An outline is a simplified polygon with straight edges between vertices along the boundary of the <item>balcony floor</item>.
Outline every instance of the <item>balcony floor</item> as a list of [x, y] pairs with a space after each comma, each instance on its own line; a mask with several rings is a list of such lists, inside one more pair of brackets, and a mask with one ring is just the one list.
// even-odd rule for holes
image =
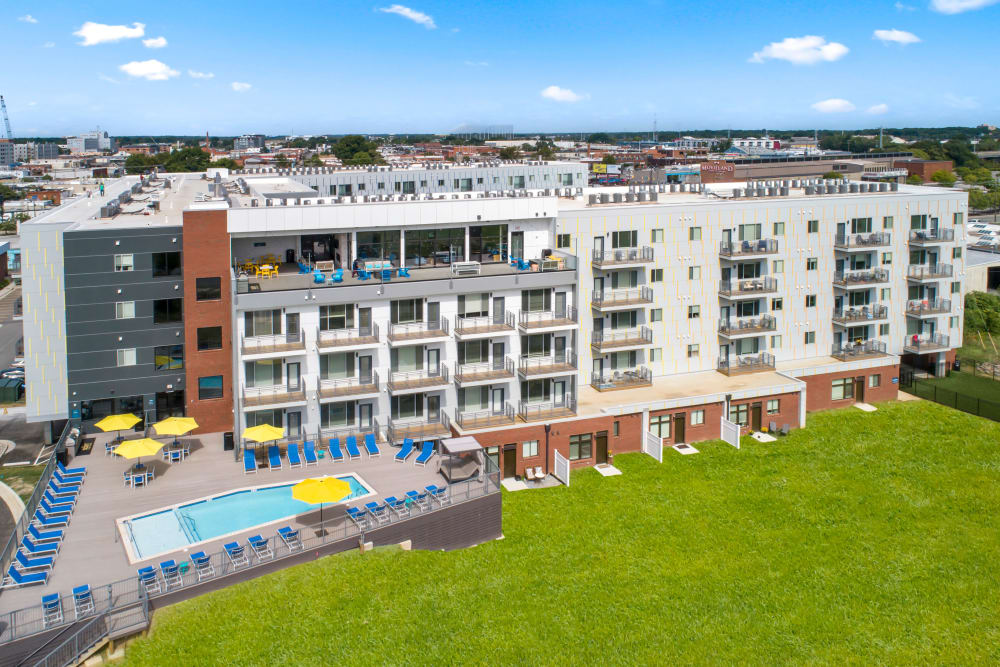
[[390, 392], [395, 391], [401, 391], [425, 388], [434, 387], [446, 387], [449, 381], [441, 375], [436, 377], [421, 378], [408, 380], [394, 381], [390, 380], [387, 385]]
[[506, 426], [514, 423], [516, 421], [504, 415], [491, 415], [483, 417], [469, 418], [463, 419], [463, 425], [460, 427], [462, 431], [474, 430], [491, 427]]
[[526, 323], [521, 323], [518, 325], [520, 329], [529, 331], [536, 329], [542, 329], [556, 327], [577, 327], [577, 322], [567, 318], [551, 318], [547, 319], [537, 320]]
[[513, 332], [514, 328], [505, 324], [493, 324], [474, 327], [454, 328], [454, 334], [458, 337], [497, 333], [509, 333]]
[[618, 381], [611, 381], [601, 384], [591, 384], [590, 387], [599, 392], [619, 391], [644, 387], [651, 387], [653, 383], [651, 379], [650, 380]]
[[594, 309], [602, 310], [604, 309], [630, 307], [653, 304], [652, 300], [640, 297], [629, 298], [606, 300], [599, 303], [592, 301], [591, 304]]
[[317, 349], [323, 349], [364, 345], [377, 345], [380, 341], [373, 336], [361, 336], [346, 339], [328, 340], [317, 339]]
[[330, 388], [319, 388], [318, 395], [320, 399], [325, 399], [354, 396], [375, 393], [379, 392], [378, 386], [374, 384], [356, 385], [344, 387]]
[[639, 337], [632, 338], [613, 341], [604, 341], [597, 343], [592, 343], [591, 346], [595, 351], [602, 352], [624, 348], [639, 347], [648, 345], [652, 345], [652, 341]]
[[394, 343], [412, 341], [418, 341], [424, 339], [437, 338], [444, 337], [448, 335], [443, 329], [430, 330], [413, 332], [399, 333], [391, 333], [387, 335], [387, 340]]
[[889, 354], [876, 351], [871, 351], [857, 354], [845, 354], [837, 353], [831, 354], [832, 357], [840, 361], [851, 361], [891, 356]]
[[506, 370], [491, 370], [487, 371], [459, 374], [455, 374], [454, 379], [460, 384], [474, 382], [496, 380], [506, 380], [514, 377], [514, 373]]
[[577, 370], [574, 366], [568, 363], [555, 363], [541, 366], [534, 366], [530, 368], [519, 371], [520, 374], [526, 377], [556, 373], [571, 373]]
[[401, 426], [394, 428], [396, 440], [400, 442], [406, 438], [411, 438], [415, 440], [422, 439], [431, 439], [452, 436], [451, 431], [441, 423], [422, 424], [416, 424]]
[[268, 405], [274, 405], [297, 402], [302, 402], [306, 400], [304, 391], [299, 391], [283, 392], [259, 396], [243, 396], [243, 405], [246, 407], [252, 407]]
[[527, 418], [519, 416], [516, 419], [521, 423], [532, 423], [548, 419], [556, 419], [576, 416], [577, 412], [567, 407], [560, 407], [529, 414]]
[[305, 343], [302, 341], [294, 342], [256, 345], [252, 344], [248, 345], [245, 344], [241, 346], [242, 355], [248, 355], [277, 353], [298, 351], [305, 352]]

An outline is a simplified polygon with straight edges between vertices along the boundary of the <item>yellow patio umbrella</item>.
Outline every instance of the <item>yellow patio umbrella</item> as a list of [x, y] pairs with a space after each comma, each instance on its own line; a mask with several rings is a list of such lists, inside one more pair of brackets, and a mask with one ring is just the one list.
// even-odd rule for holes
[[114, 453], [127, 459], [140, 459], [144, 456], [152, 456], [161, 450], [165, 443], [148, 438], [126, 441], [114, 449]]
[[310, 478], [298, 483], [292, 487], [292, 497], [302, 502], [320, 505], [320, 525], [322, 525], [323, 505], [327, 503], [339, 503], [345, 500], [351, 493], [350, 484], [336, 477], [327, 476], [319, 478]]
[[119, 431], [131, 428], [142, 419], [130, 413], [122, 413], [108, 416], [95, 423], [95, 426], [105, 432], [115, 431]]
[[178, 444], [177, 436], [184, 435], [198, 427], [196, 420], [192, 418], [180, 417], [169, 417], [154, 424], [153, 428], [157, 435], [169, 435], [174, 436], [174, 445]]
[[276, 440], [284, 436], [284, 429], [273, 426], [269, 424], [262, 424], [246, 429], [243, 433], [243, 437], [258, 443], [266, 442]]

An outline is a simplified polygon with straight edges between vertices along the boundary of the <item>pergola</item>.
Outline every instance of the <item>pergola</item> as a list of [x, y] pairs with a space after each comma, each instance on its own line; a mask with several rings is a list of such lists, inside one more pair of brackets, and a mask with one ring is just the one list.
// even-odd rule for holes
[[464, 436], [455, 438], [445, 438], [440, 441], [441, 445], [440, 451], [442, 458], [440, 465], [440, 473], [451, 483], [467, 480], [481, 475], [484, 468], [484, 450], [475, 438], [471, 436]]

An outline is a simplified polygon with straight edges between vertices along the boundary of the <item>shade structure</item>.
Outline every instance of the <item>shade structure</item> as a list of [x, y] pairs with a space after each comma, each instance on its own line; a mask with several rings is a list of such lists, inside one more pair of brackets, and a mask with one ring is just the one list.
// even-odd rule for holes
[[114, 449], [114, 453], [128, 459], [139, 458], [143, 456], [150, 456], [154, 455], [161, 450], [165, 443], [149, 438], [126, 441]]
[[120, 414], [110, 415], [95, 423], [95, 426], [105, 432], [114, 431], [118, 431], [130, 428], [137, 424], [142, 419], [132, 414], [126, 413]]
[[326, 476], [319, 478], [310, 478], [296, 484], [292, 488], [292, 495], [294, 499], [311, 504], [320, 504], [320, 525], [322, 526], [323, 505], [327, 503], [338, 503], [344, 501], [351, 494], [351, 487], [349, 483], [335, 477]]
[[283, 428], [276, 427], [269, 424], [262, 424], [246, 429], [243, 433], [243, 437], [249, 440], [259, 443], [271, 441], [279, 439], [284, 436], [284, 432]]
[[181, 417], [170, 417], [154, 424], [153, 429], [159, 435], [168, 435], [177, 436], [184, 435], [198, 427], [197, 423], [193, 418]]

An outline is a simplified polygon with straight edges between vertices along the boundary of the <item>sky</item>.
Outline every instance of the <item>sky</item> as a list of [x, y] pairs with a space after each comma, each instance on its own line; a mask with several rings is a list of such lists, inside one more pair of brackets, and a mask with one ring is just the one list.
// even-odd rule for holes
[[661, 132], [705, 128], [824, 129], [1000, 124], [1000, 86], [996, 86], [1000, 45], [1000, 0], [842, 0], [832, 3], [780, 0], [652, 0], [645, 2], [456, 3], [419, 0], [360, 2], [158, 2], [42, 3], [7, 1], [0, 8], [6, 60], [0, 83], [15, 137], [68, 135], [99, 127], [115, 135], [191, 135], [448, 132], [464, 126], [512, 125], [516, 132], [574, 132], [652, 130], [654, 118]]

